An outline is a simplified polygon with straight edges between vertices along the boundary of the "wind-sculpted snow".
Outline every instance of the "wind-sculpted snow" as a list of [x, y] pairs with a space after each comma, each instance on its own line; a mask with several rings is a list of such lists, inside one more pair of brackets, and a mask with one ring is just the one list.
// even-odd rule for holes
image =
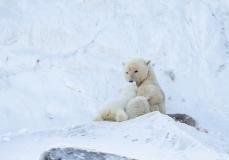
[[[61, 129], [55, 129], [38, 132], [19, 134], [11, 135], [11, 139], [10, 143], [2, 143], [0, 149], [5, 151], [1, 155], [10, 159], [14, 159], [17, 157], [24, 160], [28, 159], [32, 159], [32, 157], [38, 157], [35, 159], [39, 159], [40, 155], [50, 147], [59, 150], [58, 148], [73, 148], [77, 147], [89, 149], [94, 149], [107, 153], [115, 154], [132, 158], [145, 160], [156, 159], [175, 159], [179, 160], [188, 159], [228, 159], [229, 155], [215, 150], [218, 149], [210, 146], [204, 142], [200, 142], [187, 132], [189, 132], [197, 137], [207, 137], [207, 133], [197, 131], [195, 128], [173, 121], [173, 119], [165, 115], [163, 115], [157, 112], [153, 112], [144, 116], [139, 117], [135, 119], [123, 122], [96, 122], [68, 127]], [[64, 150], [60, 156], [62, 158], [66, 155]], [[58, 156], [58, 153], [52, 152], [53, 157]], [[12, 155], [7, 155], [10, 153], [15, 153]], [[212, 139], [209, 135], [208, 140]], [[49, 151], [44, 155], [48, 155]]]
[[[134, 57], [140, 57], [151, 60], [158, 80], [166, 96], [166, 107], [167, 113], [183, 113], [194, 117], [202, 131], [206, 130], [209, 133], [194, 131], [194, 129], [178, 123], [180, 127], [175, 129], [173, 136], [175, 140], [183, 134], [184, 138], [193, 137], [190, 141], [196, 144], [194, 148], [186, 145], [177, 148], [166, 141], [162, 141], [169, 131], [169, 138], [174, 127], [164, 122], [165, 132], [154, 137], [152, 144], [148, 145], [142, 142], [147, 151], [151, 151], [146, 157], [156, 155], [163, 158], [166, 152], [171, 159], [182, 158], [183, 153], [188, 159], [197, 153], [211, 159], [218, 156], [217, 152], [224, 154], [229, 154], [229, 106], [229, 85], [228, 81], [229, 73], [229, 0], [182, 0], [164, 0], [158, 1], [148, 0], [136, 1], [98, 0], [94, 1], [82, 0], [71, 0], [67, 1], [57, 0], [26, 0], [22, 1], [10, 0], [1, 0], [0, 5], [0, 147], [0, 155], [4, 155], [4, 159], [38, 159], [39, 155], [46, 150], [48, 146], [58, 144], [67, 137], [54, 138], [56, 129], [66, 126], [85, 124], [104, 128], [98, 124], [104, 124], [109, 131], [114, 126], [121, 126], [125, 124], [139, 123], [142, 118], [122, 123], [92, 123], [92, 118], [101, 104], [106, 100], [118, 96], [118, 88], [124, 84], [122, 69], [122, 62]], [[142, 135], [133, 134], [132, 140], [139, 139], [127, 144], [125, 152], [129, 155], [127, 148], [131, 148], [134, 155], [138, 158], [144, 155], [139, 142]], [[48, 133], [50, 139], [49, 144], [41, 137], [30, 142], [28, 135], [42, 135]], [[119, 136], [111, 142], [117, 143], [117, 150], [110, 150], [118, 154], [122, 144]], [[90, 148], [100, 150], [104, 144], [95, 140]], [[22, 154], [25, 145], [31, 150], [30, 154]], [[110, 139], [111, 135], [101, 134], [100, 140]], [[143, 153], [138, 155], [132, 148], [136, 148]], [[69, 136], [65, 142], [74, 145]], [[38, 141], [39, 154], [34, 146]], [[119, 135], [121, 131], [116, 128], [115, 134]], [[14, 149], [16, 153], [12, 156], [10, 149]], [[28, 140], [26, 144], [23, 143], [23, 137]], [[201, 145], [211, 147], [209, 151]], [[185, 153], [181, 150], [185, 147]], [[159, 127], [161, 122], [157, 121]]]

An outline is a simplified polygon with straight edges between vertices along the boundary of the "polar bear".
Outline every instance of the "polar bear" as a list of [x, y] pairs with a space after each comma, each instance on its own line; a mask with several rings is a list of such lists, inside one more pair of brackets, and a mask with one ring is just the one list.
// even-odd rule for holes
[[[136, 98], [135, 106], [132, 102], [130, 107], [130, 103], [125, 107], [129, 109], [130, 111], [132, 106], [134, 106], [133, 109], [144, 107], [145, 107], [144, 103], [141, 99], [137, 99], [138, 96], [148, 97], [149, 108], [149, 112], [158, 111], [163, 114], [166, 114], [165, 103], [165, 95], [160, 86], [157, 80], [153, 69], [151, 66], [151, 61], [149, 60], [145, 60], [141, 58], [134, 58], [125, 63], [123, 61], [123, 71], [125, 79], [128, 82], [136, 82], [136, 83], [138, 87], [138, 92], [137, 97], [132, 100], [134, 102]], [[183, 114], [170, 114], [168, 115], [177, 121], [179, 121], [185, 123], [189, 125], [194, 126], [196, 125], [196, 121], [191, 117], [187, 115]]]
[[153, 69], [150, 65], [150, 60], [144, 60], [140, 58], [134, 58], [127, 62], [128, 63], [123, 63], [124, 67], [124, 76], [126, 81], [129, 82], [136, 82], [137, 86], [139, 87], [138, 90], [138, 95], [136, 96], [140, 96], [149, 97], [149, 102], [150, 112], [156, 111], [160, 111], [163, 115], [164, 114], [166, 113], [165, 104], [165, 97], [164, 93], [158, 83]]
[[128, 117], [128, 119], [132, 119], [137, 117], [140, 116], [141, 116], [150, 112], [148, 100], [149, 98], [150, 97], [138, 96], [132, 99], [128, 102], [126, 107], [125, 110]]
[[120, 92], [120, 96], [117, 98], [106, 101], [101, 107], [96, 115], [93, 120], [96, 121], [101, 121], [105, 120], [110, 121], [115, 121], [119, 122], [124, 121], [128, 119], [128, 116], [126, 115], [125, 108], [128, 102], [135, 97], [136, 97], [138, 89], [138, 88], [135, 82], [133, 83], [127, 83], [119, 90]]

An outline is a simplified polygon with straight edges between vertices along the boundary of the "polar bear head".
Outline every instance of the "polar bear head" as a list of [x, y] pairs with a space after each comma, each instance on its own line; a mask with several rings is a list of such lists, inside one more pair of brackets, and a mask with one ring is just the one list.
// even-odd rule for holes
[[125, 63], [126, 62], [123, 62], [123, 66], [124, 66], [123, 70], [125, 79], [127, 82], [136, 82], [137, 86], [138, 85], [144, 80], [147, 78], [150, 67], [151, 60], [145, 60], [141, 58], [134, 58], [132, 59]]

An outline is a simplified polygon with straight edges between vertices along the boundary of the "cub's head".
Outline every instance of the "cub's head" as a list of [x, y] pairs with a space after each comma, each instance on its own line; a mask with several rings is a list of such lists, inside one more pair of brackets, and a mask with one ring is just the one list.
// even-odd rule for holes
[[136, 82], [132, 82], [134, 83], [127, 83], [119, 89], [120, 92], [126, 94], [135, 94], [135, 96], [136, 96], [138, 89], [137, 84], [136, 86]]
[[128, 82], [136, 82], [137, 86], [138, 85], [147, 77], [150, 66], [151, 61], [149, 60], [145, 60], [141, 58], [133, 58], [127, 62], [123, 62], [123, 69], [125, 80]]

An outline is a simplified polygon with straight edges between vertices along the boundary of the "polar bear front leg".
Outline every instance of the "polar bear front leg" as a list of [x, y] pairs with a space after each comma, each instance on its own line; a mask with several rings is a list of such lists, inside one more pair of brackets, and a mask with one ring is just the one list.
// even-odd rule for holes
[[151, 112], [156, 111], [158, 111], [162, 113], [163, 114], [167, 113], [166, 112], [164, 102], [165, 97], [163, 92], [158, 86], [152, 85], [142, 85], [144, 86], [140, 86], [138, 90], [138, 96], [143, 96], [149, 98], [148, 103], [149, 101], [150, 110]]
[[150, 101], [155, 104], [161, 103], [164, 99], [164, 95], [160, 88], [154, 85], [144, 85], [139, 87], [137, 96], [143, 96], [149, 98], [149, 102]]

